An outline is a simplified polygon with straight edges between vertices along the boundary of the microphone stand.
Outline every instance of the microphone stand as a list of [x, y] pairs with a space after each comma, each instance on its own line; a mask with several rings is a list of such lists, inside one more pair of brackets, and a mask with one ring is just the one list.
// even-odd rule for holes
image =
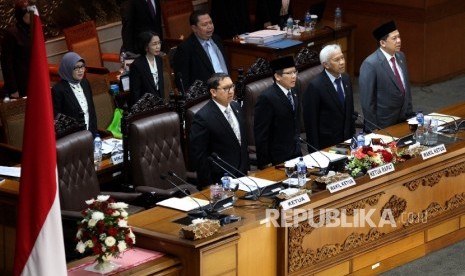
[[[241, 180], [234, 174], [225, 168], [213, 159], [213, 157], [209, 156], [208, 159], [210, 161], [223, 170], [235, 178], [244, 185], [250, 190], [250, 194], [245, 195], [243, 198], [246, 199], [257, 200], [258, 198], [258, 196], [253, 191], [250, 187], [250, 186], [245, 183]], [[259, 190], [258, 184], [257, 186], [257, 190]]]
[[327, 175], [328, 171], [326, 170], [328, 169], [331, 162], [331, 159], [319, 150], [309, 143], [303, 139], [304, 138], [299, 137], [299, 141], [302, 143], [306, 144], [309, 147], [316, 152], [320, 153], [322, 155], [327, 159], [328, 159], [328, 166], [325, 168], [323, 168], [317, 160], [310, 154], [308, 154], [315, 162], [319, 167], [321, 169], [317, 172], [312, 172], [311, 174], [318, 176], [322, 176]]
[[166, 175], [161, 174], [160, 177], [161, 179], [166, 181], [175, 187], [184, 194], [193, 200], [199, 207], [199, 209], [195, 209], [188, 212], [188, 215], [194, 217], [199, 217], [204, 218], [208, 216], [207, 212], [205, 211], [198, 201], [195, 200], [192, 196], [188, 194], [176, 184], [172, 181], [168, 179], [167, 179]]

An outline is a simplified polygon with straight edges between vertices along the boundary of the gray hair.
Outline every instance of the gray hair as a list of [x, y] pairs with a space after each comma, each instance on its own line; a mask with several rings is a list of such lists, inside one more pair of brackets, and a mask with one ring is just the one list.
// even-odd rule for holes
[[341, 48], [339, 44], [329, 44], [331, 45], [326, 45], [320, 52], [319, 59], [320, 57], [320, 62], [321, 64], [329, 62], [329, 60], [332, 54], [337, 51], [341, 51]]

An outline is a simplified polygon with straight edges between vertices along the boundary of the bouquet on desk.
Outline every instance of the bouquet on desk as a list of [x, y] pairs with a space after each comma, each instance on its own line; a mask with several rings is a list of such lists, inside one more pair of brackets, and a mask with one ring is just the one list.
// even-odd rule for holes
[[394, 164], [399, 162], [403, 162], [404, 160], [399, 154], [398, 156], [397, 148], [395, 143], [383, 144], [382, 143], [378, 145], [360, 147], [353, 152], [352, 153], [352, 157], [348, 163], [347, 168], [350, 173], [352, 177], [363, 175], [370, 169], [383, 165], [390, 162]]
[[125, 209], [129, 206], [125, 203], [121, 202], [116, 202], [108, 196], [100, 195], [96, 199], [86, 200], [88, 208], [82, 212], [84, 218], [79, 223], [78, 230], [76, 237], [78, 241], [76, 248], [78, 252], [83, 253], [88, 249], [92, 250], [93, 255], [97, 256], [96, 261], [100, 264], [106, 262], [110, 256], [119, 258], [119, 254], [132, 247], [135, 243], [135, 236], [127, 223], [128, 214]]

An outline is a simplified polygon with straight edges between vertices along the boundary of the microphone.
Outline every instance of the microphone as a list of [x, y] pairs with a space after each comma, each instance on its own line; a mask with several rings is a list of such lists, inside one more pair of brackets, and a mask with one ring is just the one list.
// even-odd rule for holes
[[322, 152], [309, 143], [299, 136], [299, 140], [300, 142], [305, 144], [309, 147], [316, 152], [317, 152], [324, 156], [328, 161], [328, 166], [325, 168], [323, 168], [315, 158], [310, 154], [309, 155], [316, 163], [319, 167], [321, 169], [317, 172], [315, 172], [311, 173], [317, 176], [323, 176], [328, 174], [329, 168], [331, 163], [331, 159], [326, 155]]
[[[216, 213], [217, 209], [217, 206], [219, 206], [218, 210], [219, 209], [223, 209], [231, 205], [232, 199], [232, 197], [222, 198], [224, 199], [219, 200], [212, 204], [211, 200], [205, 195], [204, 194], [200, 192], [200, 194], [208, 200], [209, 203], [210, 201], [210, 209], [208, 210], [210, 214]], [[186, 185], [191, 185], [191, 184], [172, 171], [168, 171], [168, 175], [171, 176], [172, 176], [179, 180]]]
[[[250, 187], [250, 186], [245, 183], [235, 176], [235, 174], [234, 174], [215, 161], [213, 157], [209, 156], [207, 159], [211, 162], [213, 163], [224, 171], [226, 172], [235, 178], [244, 185], [250, 190], [250, 194], [247, 194], [242, 198], [246, 199], [257, 200], [258, 198], [258, 196], [253, 191]], [[257, 186], [257, 191], [259, 188], [257, 184]], [[254, 180], [253, 182], [255, 182]]]
[[197, 202], [194, 198], [172, 181], [168, 179], [167, 179], [166, 175], [162, 174], [160, 176], [161, 179], [166, 181], [175, 187], [184, 194], [193, 200], [199, 207], [199, 209], [195, 209], [188, 212], [188, 214], [189, 216], [198, 217], [204, 218], [208, 216], [207, 212], [205, 211], [198, 201]]
[[185, 94], [185, 90], [183, 81], [182, 77], [182, 73], [180, 72], [177, 73], [177, 77], [178, 77], [182, 94], [181, 96], [184, 96]]
[[369, 131], [373, 132], [373, 129], [376, 128], [383, 132], [387, 134], [391, 137], [392, 141], [396, 142], [396, 140], [393, 135], [373, 122], [370, 121], [363, 117], [357, 112], [353, 112], [352, 116], [355, 120], [360, 119], [367, 122], [373, 126], [375, 127], [373, 128], [368, 128]]

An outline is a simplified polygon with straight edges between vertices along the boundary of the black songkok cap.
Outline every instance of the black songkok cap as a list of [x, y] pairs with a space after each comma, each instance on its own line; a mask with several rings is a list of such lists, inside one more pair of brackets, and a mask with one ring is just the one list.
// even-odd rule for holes
[[397, 28], [396, 25], [394, 21], [390, 21], [388, 22], [383, 24], [377, 28], [373, 31], [373, 35], [378, 42], [385, 36], [394, 31], [398, 29]]
[[292, 56], [285, 56], [271, 61], [270, 64], [270, 66], [273, 72], [275, 72], [279, 70], [281, 70], [292, 67], [296, 67], [295, 66], [294, 60]]

